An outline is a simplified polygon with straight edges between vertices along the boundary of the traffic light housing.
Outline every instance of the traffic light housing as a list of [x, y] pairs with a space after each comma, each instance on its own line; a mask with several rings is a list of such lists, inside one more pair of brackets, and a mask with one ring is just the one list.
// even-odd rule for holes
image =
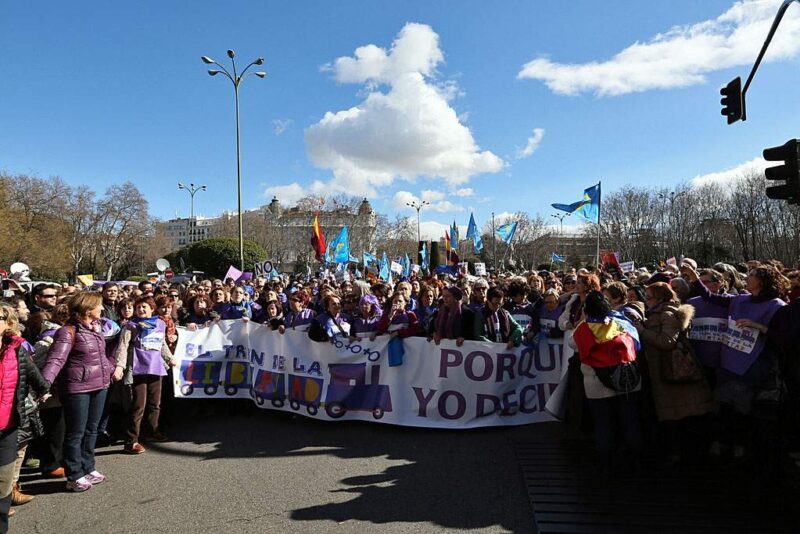
[[737, 77], [720, 90], [720, 94], [724, 97], [720, 101], [722, 106], [721, 114], [727, 117], [727, 122], [729, 125], [739, 120], [746, 120], [745, 106], [744, 97], [741, 91], [741, 78]]
[[766, 180], [786, 181], [783, 185], [770, 186], [766, 188], [766, 195], [772, 199], [786, 200], [793, 204], [800, 204], [800, 142], [796, 139], [791, 139], [783, 145], [765, 149], [762, 154], [766, 161], [782, 161], [784, 164], [766, 168], [765, 173]]

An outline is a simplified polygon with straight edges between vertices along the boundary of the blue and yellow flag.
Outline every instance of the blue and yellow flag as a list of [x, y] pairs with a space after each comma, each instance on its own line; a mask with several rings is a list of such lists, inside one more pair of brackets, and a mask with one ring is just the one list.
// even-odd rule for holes
[[517, 221], [512, 222], [499, 226], [496, 231], [498, 235], [506, 244], [510, 245], [516, 230], [517, 226]]
[[591, 222], [599, 223], [599, 216], [601, 196], [601, 184], [599, 183], [589, 188], [585, 189], [582, 200], [571, 204], [562, 204], [556, 203], [550, 205], [554, 208], [569, 213], [577, 213]]

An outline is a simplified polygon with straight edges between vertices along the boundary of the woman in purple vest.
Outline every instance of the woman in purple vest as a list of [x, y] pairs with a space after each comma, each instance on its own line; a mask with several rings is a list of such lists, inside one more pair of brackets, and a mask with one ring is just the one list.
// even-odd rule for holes
[[778, 363], [777, 352], [772, 343], [767, 343], [767, 327], [773, 316], [786, 303], [780, 298], [783, 291], [782, 275], [773, 267], [764, 264], [749, 271], [746, 282], [746, 288], [749, 294], [732, 295], [724, 294], [712, 294], [700, 280], [696, 271], [685, 263], [681, 268], [683, 276], [692, 283], [692, 288], [705, 301], [727, 308], [727, 328], [722, 338], [715, 396], [718, 407], [719, 430], [718, 437], [712, 444], [710, 451], [714, 456], [720, 454], [724, 445], [732, 445], [734, 459], [740, 459], [744, 457], [748, 437], [749, 420], [757, 394], [766, 390], [770, 382], [775, 381]]
[[136, 317], [122, 331], [116, 353], [116, 367], [112, 378], [117, 381], [125, 378], [126, 385], [129, 381], [133, 387], [133, 404], [128, 423], [125, 451], [130, 454], [141, 454], [146, 450], [139, 442], [141, 423], [147, 408], [149, 429], [152, 433], [149, 439], [153, 441], [163, 441], [167, 439], [159, 432], [159, 423], [162, 377], [167, 375], [165, 365], [173, 366], [177, 364], [167, 345], [165, 322], [153, 314], [156, 307], [154, 300], [150, 297], [142, 297], [135, 302]]
[[359, 340], [365, 338], [374, 337], [377, 331], [378, 325], [383, 312], [376, 296], [368, 294], [361, 297], [358, 308], [358, 314], [351, 319], [352, 327], [350, 333], [351, 340]]
[[284, 319], [284, 329], [280, 331], [282, 333], [287, 329], [303, 331], [307, 331], [314, 319], [315, 313], [307, 307], [310, 299], [308, 293], [304, 290], [299, 290], [290, 294], [288, 301], [289, 306], [289, 310]]

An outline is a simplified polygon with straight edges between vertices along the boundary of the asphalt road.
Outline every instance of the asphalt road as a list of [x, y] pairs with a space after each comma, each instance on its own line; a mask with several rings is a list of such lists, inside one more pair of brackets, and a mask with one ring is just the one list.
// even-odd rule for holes
[[278, 412], [256, 410], [252, 414], [234, 413], [190, 414], [172, 423], [169, 433], [173, 441], [152, 445], [143, 456], [123, 455], [120, 446], [98, 449], [98, 469], [109, 477], [109, 481], [82, 494], [65, 493], [63, 481], [42, 480], [29, 473], [23, 475], [24, 491], [38, 496], [33, 502], [17, 508], [17, 514], [11, 520], [11, 531], [24, 533], [105, 532], [113, 533], [170, 532], [343, 532], [445, 532], [466, 530], [480, 532], [534, 532], [532, 515], [513, 450], [513, 441], [532, 437], [548, 425], [462, 431], [443, 431], [354, 422], [322, 422]]

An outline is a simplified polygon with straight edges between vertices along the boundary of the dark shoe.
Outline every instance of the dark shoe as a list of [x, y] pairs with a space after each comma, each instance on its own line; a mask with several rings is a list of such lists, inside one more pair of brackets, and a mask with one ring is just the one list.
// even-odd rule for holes
[[16, 482], [12, 489], [12, 505], [16, 506], [25, 504], [36, 498], [32, 495], [24, 494], [20, 489], [20, 483]]
[[45, 473], [45, 477], [50, 478], [63, 478], [65, 475], [65, 471], [63, 467], [58, 467], [58, 468], [49, 472]]
[[158, 443], [164, 442], [168, 441], [168, 440], [167, 436], [160, 432], [156, 432], [149, 437], [148, 436], [147, 441]]
[[126, 444], [124, 450], [128, 454], [136, 455], [144, 453], [146, 450], [144, 446], [137, 442], [133, 442], [135, 443]]
[[106, 447], [115, 445], [119, 441], [114, 436], [107, 432], [102, 432], [97, 435], [96, 447]]

